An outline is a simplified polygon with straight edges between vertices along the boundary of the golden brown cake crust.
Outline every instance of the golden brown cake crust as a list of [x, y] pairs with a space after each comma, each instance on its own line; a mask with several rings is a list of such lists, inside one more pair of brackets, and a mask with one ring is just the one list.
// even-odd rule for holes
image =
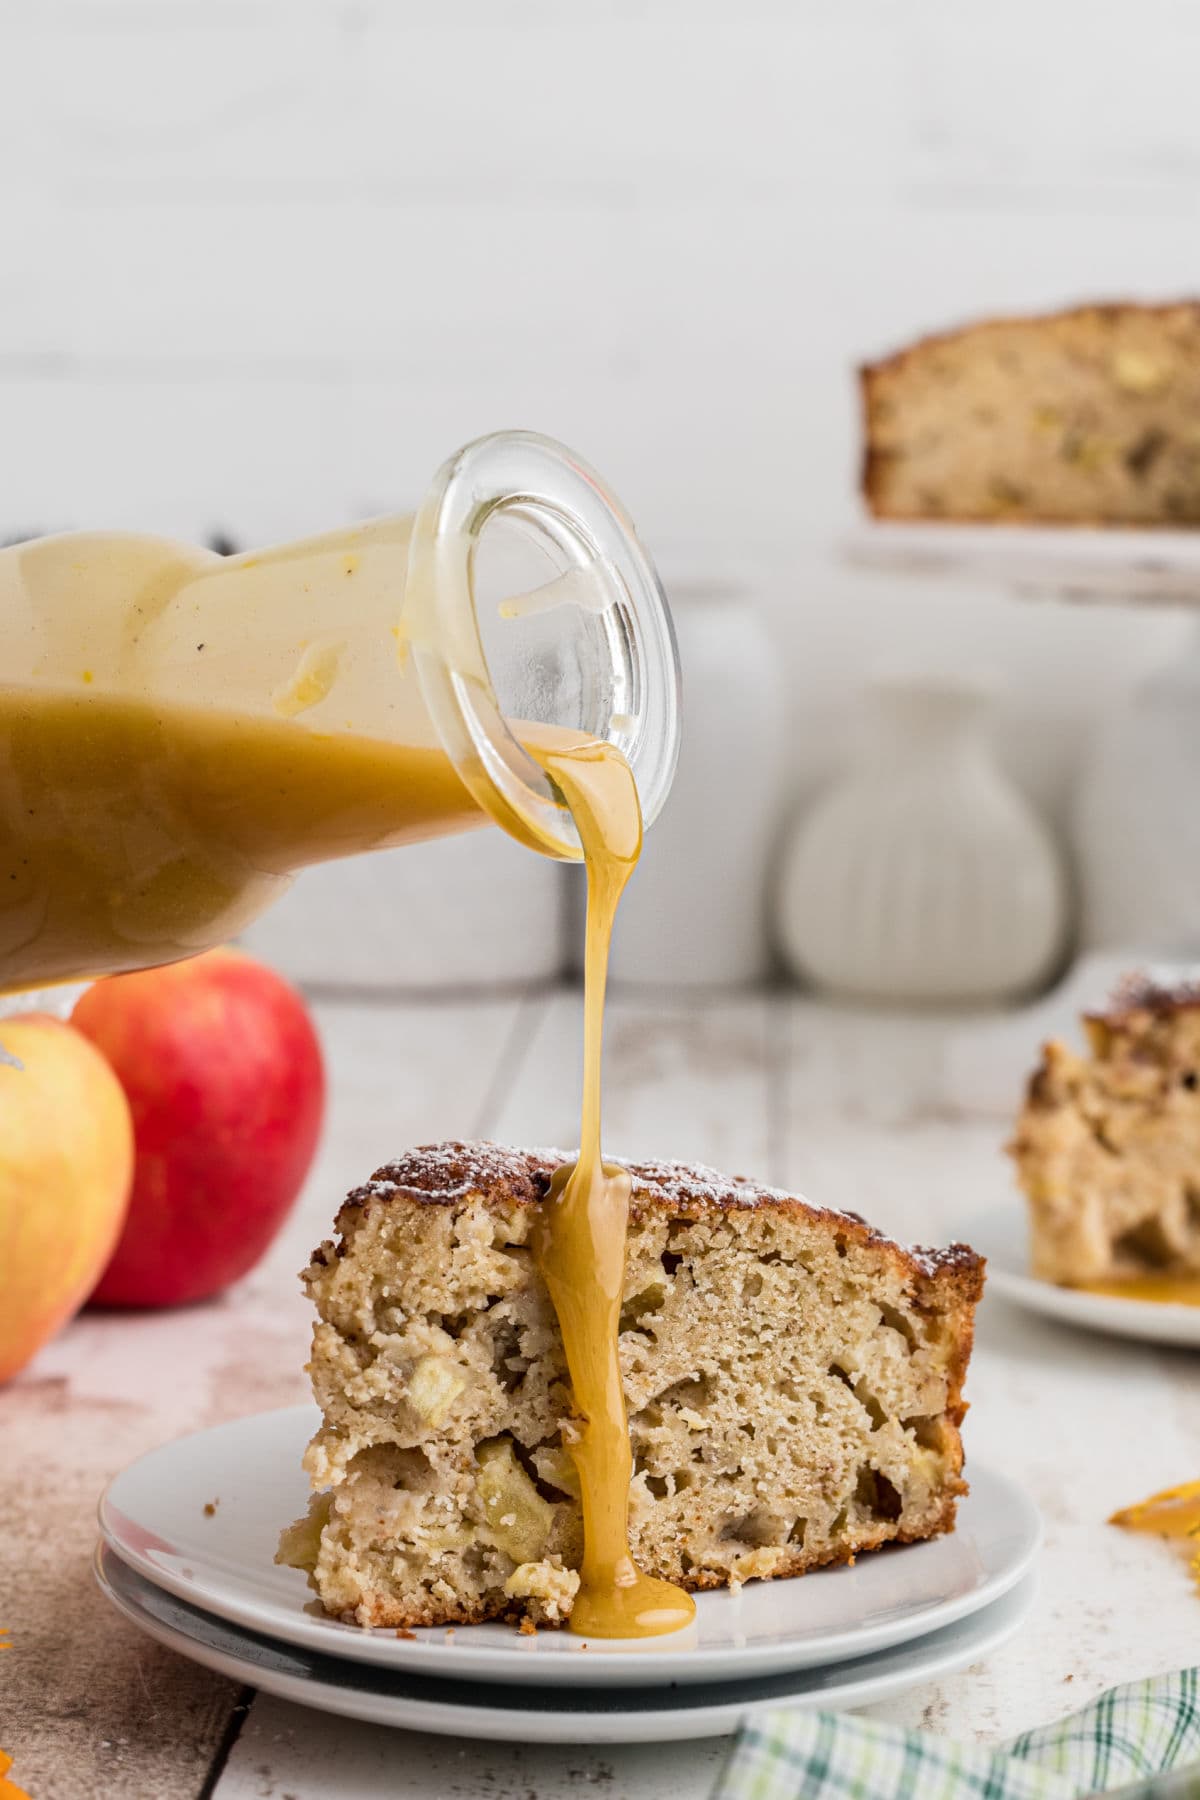
[[1108, 1003], [1084, 1014], [1085, 1055], [1058, 1040], [1047, 1043], [1029, 1081], [1011, 1150], [1028, 1206], [1033, 1273], [1061, 1285], [1133, 1279], [1149, 1275], [1200, 1275], [1200, 985], [1191, 972], [1162, 975], [1151, 972], [1126, 976]]
[[[914, 1278], [929, 1279], [955, 1271], [964, 1303], [974, 1303], [982, 1294], [984, 1259], [968, 1245], [957, 1243], [937, 1248], [904, 1246], [874, 1229], [857, 1213], [818, 1207], [797, 1195], [738, 1176], [729, 1176], [705, 1165], [663, 1161], [633, 1162], [614, 1158], [632, 1174], [631, 1224], [657, 1211], [676, 1217], [702, 1217], [706, 1212], [766, 1208], [835, 1225], [854, 1241], [887, 1249]], [[416, 1147], [380, 1169], [347, 1196], [337, 1221], [339, 1230], [347, 1209], [365, 1209], [400, 1198], [423, 1204], [450, 1205], [468, 1193], [491, 1205], [540, 1206], [554, 1172], [571, 1158], [557, 1149], [516, 1149], [490, 1142], [448, 1141]]]
[[[644, 1568], [695, 1590], [792, 1575], [951, 1530], [961, 1493], [963, 1391], [983, 1261], [962, 1244], [945, 1251], [906, 1250], [853, 1216], [700, 1165], [635, 1163], [620, 1351], [635, 1466], [629, 1513], [634, 1554]], [[577, 1488], [568, 1452], [573, 1414], [557, 1326], [530, 1249], [535, 1214], [562, 1153], [455, 1142], [420, 1147], [381, 1167], [338, 1211], [338, 1238], [317, 1248], [304, 1280], [318, 1310], [311, 1370], [323, 1421], [305, 1459], [316, 1493], [310, 1515], [284, 1533], [279, 1560], [305, 1569], [328, 1612], [363, 1625], [407, 1628], [507, 1618], [560, 1626], [570, 1613], [581, 1544]]]
[[1129, 972], [1119, 981], [1107, 1002], [1090, 1009], [1084, 1014], [1085, 1019], [1115, 1024], [1126, 1021], [1134, 1014], [1145, 1012], [1161, 1018], [1175, 1013], [1200, 1007], [1200, 970], [1190, 969], [1163, 971], [1152, 969]]
[[1200, 396], [1200, 301], [1188, 298], [1160, 303], [1094, 302], [1036, 315], [1001, 315], [931, 334], [859, 369], [863, 430], [861, 490], [870, 512], [885, 519], [1151, 527], [1200, 525], [1200, 441], [1195, 424]]

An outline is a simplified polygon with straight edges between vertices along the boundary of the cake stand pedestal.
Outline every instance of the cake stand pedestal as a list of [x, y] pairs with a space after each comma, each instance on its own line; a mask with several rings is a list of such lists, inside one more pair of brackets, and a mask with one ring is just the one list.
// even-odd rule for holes
[[[1079, 880], [1079, 947], [1126, 952], [1132, 962], [1148, 958], [1191, 961], [1200, 955], [1200, 810], [1194, 801], [1200, 766], [1200, 624], [1198, 620], [1120, 706], [1101, 719], [1069, 809], [1068, 830]], [[1018, 598], [1160, 610], [1200, 607], [1200, 532], [1147, 531], [863, 522], [845, 539], [841, 550], [848, 565], [874, 573], [998, 590]]]

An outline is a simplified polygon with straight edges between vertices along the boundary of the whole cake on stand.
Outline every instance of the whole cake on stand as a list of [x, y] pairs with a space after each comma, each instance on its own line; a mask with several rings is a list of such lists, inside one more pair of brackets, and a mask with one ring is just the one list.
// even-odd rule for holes
[[[862, 492], [869, 515], [842, 545], [846, 561], [861, 570], [994, 588], [1022, 598], [1160, 608], [1194, 608], [1200, 594], [1200, 301], [1161, 305], [1089, 304], [1054, 314], [984, 322], [923, 340], [861, 370], [863, 421]], [[1200, 948], [1200, 818], [1194, 806], [1195, 773], [1200, 762], [1200, 624], [1123, 706], [1101, 720], [1074, 796], [1070, 823], [1080, 894], [1082, 946], [1193, 960]]]

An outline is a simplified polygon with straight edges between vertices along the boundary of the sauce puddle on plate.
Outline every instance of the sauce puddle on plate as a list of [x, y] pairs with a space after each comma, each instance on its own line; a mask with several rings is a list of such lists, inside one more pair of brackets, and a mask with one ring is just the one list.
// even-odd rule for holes
[[1075, 1291], [1107, 1297], [1170, 1305], [1200, 1306], [1200, 1276], [1147, 1275], [1122, 1279], [1097, 1280], [1073, 1284]]

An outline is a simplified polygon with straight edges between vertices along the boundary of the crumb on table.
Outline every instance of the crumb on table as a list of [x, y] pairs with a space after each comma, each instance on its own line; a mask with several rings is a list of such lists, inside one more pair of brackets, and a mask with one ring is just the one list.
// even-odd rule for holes
[[213, 1517], [216, 1513], [219, 1503], [220, 1498], [204, 1503], [203, 1512], [206, 1517]]

